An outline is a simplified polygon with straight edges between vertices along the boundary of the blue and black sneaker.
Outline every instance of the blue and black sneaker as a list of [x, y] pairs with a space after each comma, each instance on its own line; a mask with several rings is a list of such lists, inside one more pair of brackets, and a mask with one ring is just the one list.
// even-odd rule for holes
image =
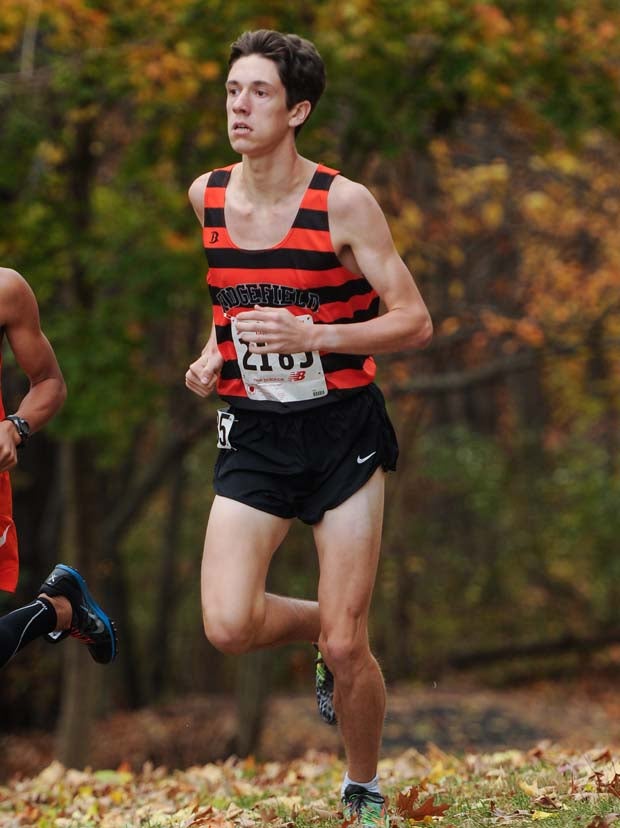
[[103, 664], [111, 663], [116, 657], [118, 648], [116, 630], [113, 622], [92, 598], [85, 581], [78, 571], [64, 564], [58, 564], [39, 588], [39, 594], [54, 597], [62, 596], [68, 599], [73, 609], [71, 627], [67, 630], [53, 632], [46, 635], [46, 639], [51, 643], [57, 643], [70, 635], [86, 644], [93, 659], [97, 662]]

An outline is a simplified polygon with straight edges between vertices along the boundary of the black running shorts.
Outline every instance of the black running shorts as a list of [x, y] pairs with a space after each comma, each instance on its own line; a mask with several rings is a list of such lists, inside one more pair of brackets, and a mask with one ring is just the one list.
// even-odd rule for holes
[[387, 471], [396, 469], [398, 446], [395, 433], [386, 410], [383, 396], [377, 385], [371, 384], [355, 394], [330, 404], [299, 412], [277, 414], [230, 407], [224, 414], [226, 428], [221, 433], [220, 441], [230, 447], [221, 449], [215, 466], [214, 489], [217, 494], [246, 504], [262, 511], [284, 518], [297, 517], [309, 525], [320, 521], [325, 511], [337, 507], [365, 484], [379, 466]]

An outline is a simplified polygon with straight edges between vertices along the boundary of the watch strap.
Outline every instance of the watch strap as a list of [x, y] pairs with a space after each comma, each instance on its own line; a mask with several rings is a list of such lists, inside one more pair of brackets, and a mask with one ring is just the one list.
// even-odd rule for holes
[[30, 435], [30, 428], [28, 423], [25, 419], [14, 414], [12, 414], [5, 417], [5, 420], [12, 422], [20, 437], [20, 442], [17, 446], [18, 449], [23, 447], [26, 443]]

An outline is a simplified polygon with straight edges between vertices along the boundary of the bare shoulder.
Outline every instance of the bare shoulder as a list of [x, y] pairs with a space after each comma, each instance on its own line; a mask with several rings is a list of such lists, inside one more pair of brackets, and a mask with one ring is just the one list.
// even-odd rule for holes
[[10, 268], [0, 267], [0, 290], [2, 293], [7, 292], [14, 292], [18, 293], [21, 291], [31, 292], [27, 282], [16, 270]]
[[204, 196], [204, 191], [210, 176], [211, 172], [209, 171], [197, 177], [190, 186], [188, 192], [189, 199], [200, 223], [202, 224], [203, 218]]
[[379, 208], [376, 200], [368, 188], [362, 184], [347, 178], [339, 174], [334, 180], [329, 192], [329, 204], [330, 210], [347, 212], [352, 209], [363, 210], [373, 206]]
[[211, 174], [211, 170], [202, 174], [195, 179], [190, 186], [188, 192], [191, 201], [194, 203], [195, 197], [199, 196], [201, 200], [204, 194], [204, 190]]
[[0, 267], [0, 325], [5, 326], [14, 320], [21, 319], [27, 314], [38, 314], [35, 296], [27, 281], [16, 271], [10, 268]]
[[349, 227], [376, 221], [378, 217], [383, 217], [383, 212], [374, 196], [367, 187], [362, 184], [338, 175], [333, 182], [329, 192], [329, 199], [328, 203], [330, 216], [330, 221], [343, 222]]
[[328, 202], [330, 226], [332, 235], [346, 243], [350, 243], [351, 237], [359, 239], [370, 233], [374, 237], [387, 231], [387, 224], [383, 211], [374, 196], [366, 186], [339, 175], [335, 178], [330, 189]]

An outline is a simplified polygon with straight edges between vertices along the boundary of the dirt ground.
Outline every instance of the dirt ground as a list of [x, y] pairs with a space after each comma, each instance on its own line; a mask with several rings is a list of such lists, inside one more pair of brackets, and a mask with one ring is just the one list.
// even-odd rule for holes
[[[508, 690], [492, 689], [457, 679], [426, 686], [398, 686], [390, 688], [384, 736], [384, 755], [399, 754], [411, 746], [423, 751], [431, 744], [453, 753], [484, 752], [512, 748], [529, 749], [546, 740], [579, 749], [620, 745], [620, 695], [615, 682], [600, 676], [566, 682], [543, 682]], [[169, 705], [112, 715], [97, 723], [91, 758], [92, 768], [113, 768], [124, 762], [139, 770], [146, 761], [172, 768], [206, 763], [228, 756], [237, 725], [233, 700], [220, 696], [186, 698]], [[270, 700], [257, 756], [262, 759], [290, 759], [312, 748], [339, 753], [340, 747], [337, 729], [323, 724], [317, 716], [313, 695], [302, 696], [275, 696]], [[0, 780], [36, 774], [54, 759], [53, 735], [39, 732], [0, 737]]]

